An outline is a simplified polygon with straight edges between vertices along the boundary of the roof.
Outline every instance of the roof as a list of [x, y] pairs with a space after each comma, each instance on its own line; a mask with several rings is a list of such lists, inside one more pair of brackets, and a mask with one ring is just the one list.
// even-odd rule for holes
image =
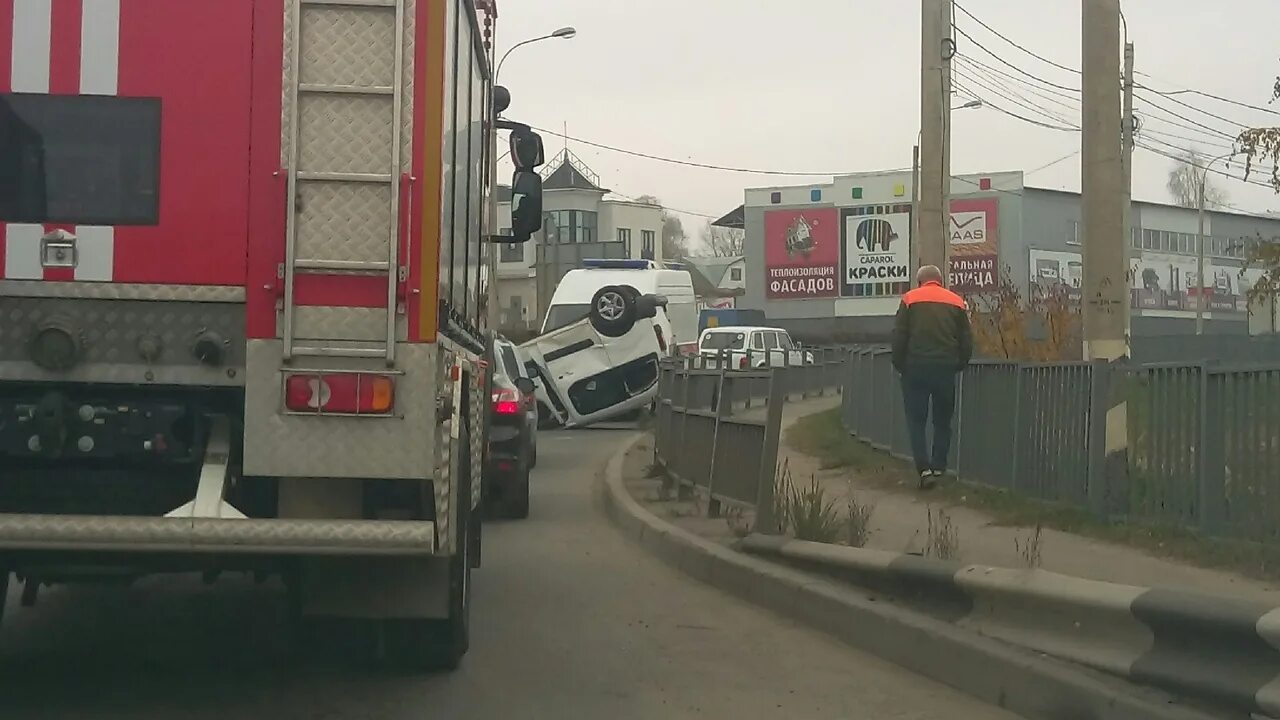
[[[686, 263], [686, 269], [691, 277], [695, 295], [699, 297], [717, 297], [721, 298], [730, 297], [737, 297], [744, 294], [743, 289], [723, 289], [718, 286], [718, 279], [715, 283], [709, 279], [695, 259], [686, 257], [681, 260]], [[720, 277], [724, 276], [722, 271]]]
[[565, 148], [542, 172], [544, 190], [556, 190], [579, 189], [608, 193], [609, 190], [600, 186], [598, 175], [574, 154]]
[[745, 205], [741, 205], [720, 218], [711, 222], [710, 225], [720, 227], [739, 229], [745, 229]]
[[716, 257], [709, 256], [707, 257], [692, 257], [684, 258], [685, 262], [696, 267], [712, 284], [718, 286], [731, 266], [743, 260], [743, 256]]

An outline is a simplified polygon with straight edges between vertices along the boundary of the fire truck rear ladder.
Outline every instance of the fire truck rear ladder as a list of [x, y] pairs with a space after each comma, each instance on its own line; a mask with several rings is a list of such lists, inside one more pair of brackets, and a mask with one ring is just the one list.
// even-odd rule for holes
[[[288, 192], [285, 257], [282, 269], [284, 288], [282, 311], [283, 359], [287, 362], [297, 356], [385, 358], [388, 367], [395, 364], [398, 288], [406, 269], [399, 264], [400, 192], [397, 181], [401, 165], [405, 0], [290, 0], [291, 76], [289, 81]], [[322, 343], [298, 338], [295, 280], [298, 274], [342, 274], [385, 277], [387, 282], [385, 335], [381, 341]], [[386, 188], [388, 221], [384, 230], [385, 254], [329, 253], [328, 258], [310, 246], [330, 249], [348, 242], [367, 243], [370, 237], [321, 237], [300, 248], [299, 238], [301, 207], [306, 191], [323, 187], [329, 199], [367, 197], [372, 187]], [[316, 158], [325, 161], [325, 152], [306, 152], [322, 142], [335, 143], [335, 127], [325, 125], [324, 113], [305, 114], [301, 106], [310, 103], [326, 108], [325, 102], [348, 103], [353, 115], [360, 108], [361, 119], [341, 128], [343, 150], [379, 145], [379, 131], [390, 127], [390, 156], [385, 167], [363, 167], [353, 158], [356, 152], [347, 152], [346, 167], [313, 167]], [[378, 78], [379, 83], [347, 84], [346, 79], [368, 77], [371, 65], [383, 66], [385, 59], [370, 56], [383, 50], [359, 39], [384, 30], [394, 14], [391, 78]], [[303, 44], [310, 40], [323, 47], [309, 55]], [[376, 106], [374, 113], [363, 112]]]

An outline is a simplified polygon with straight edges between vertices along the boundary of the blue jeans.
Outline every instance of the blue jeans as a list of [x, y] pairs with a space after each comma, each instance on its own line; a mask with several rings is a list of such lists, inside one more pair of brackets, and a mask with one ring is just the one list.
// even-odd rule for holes
[[[950, 448], [956, 389], [956, 372], [953, 366], [916, 364], [907, 366], [901, 376], [901, 382], [907, 426], [914, 462], [918, 472], [929, 470], [946, 471]], [[931, 409], [933, 424], [932, 453], [928, 449], [926, 431]]]

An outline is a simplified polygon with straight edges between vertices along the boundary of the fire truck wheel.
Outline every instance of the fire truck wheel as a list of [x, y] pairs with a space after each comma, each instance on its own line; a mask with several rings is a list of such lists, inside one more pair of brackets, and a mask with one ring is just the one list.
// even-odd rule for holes
[[637, 318], [636, 306], [637, 298], [624, 287], [611, 285], [600, 288], [593, 296], [589, 313], [589, 320], [595, 330], [606, 337], [620, 337], [630, 331]]

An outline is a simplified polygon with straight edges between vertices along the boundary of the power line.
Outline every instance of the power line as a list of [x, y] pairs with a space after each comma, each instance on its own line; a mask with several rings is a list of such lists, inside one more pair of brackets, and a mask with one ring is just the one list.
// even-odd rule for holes
[[1078, 149], [1068, 154], [1054, 160], [1031, 170], [1023, 173], [1024, 177], [1047, 169], [1076, 156], [1080, 155], [1082, 151]]
[[[1195, 89], [1186, 89], [1170, 91], [1163, 91], [1157, 90], [1148, 86], [1140, 85], [1138, 86], [1156, 93], [1160, 95], [1168, 97], [1185, 94], [1193, 94], [1240, 107], [1270, 114], [1280, 116], [1280, 111], [1243, 102], [1211, 93]], [[1139, 72], [1138, 74], [1148, 77], [1153, 77], [1148, 74]]]
[[1055, 83], [1040, 77], [1021, 68], [988, 49], [976, 40], [961, 28], [953, 24], [953, 28], [961, 35], [967, 39], [974, 45], [995, 59], [1019, 73], [1048, 86], [1075, 93], [1081, 93], [1080, 88], [1075, 88]]
[[971, 82], [984, 89], [994, 93], [999, 97], [1027, 110], [1040, 115], [1051, 120], [1067, 124], [1073, 123], [1070, 118], [1063, 117], [1052, 110], [1041, 105], [1012, 89], [1000, 86], [996, 82], [974, 74], [970, 70], [956, 65], [954, 69], [957, 74], [967, 82]]
[[558, 131], [534, 127], [539, 132], [562, 138], [568, 141], [600, 149], [641, 158], [672, 164], [729, 172], [760, 175], [804, 177], [811, 177], [834, 176], [847, 174], [847, 171], [833, 172], [811, 172], [768, 170], [723, 166], [655, 155], [638, 151], [630, 150], [571, 136]]
[[990, 32], [1021, 51], [1052, 66], [1078, 75], [1082, 74], [1081, 71], [1058, 63], [1043, 56], [1029, 49], [996, 30], [969, 11], [958, 3], [953, 3], [954, 7], [958, 9], [975, 22]]
[[1247, 124], [1239, 122], [1208, 111], [1186, 102], [1175, 96], [1177, 93], [1162, 92], [1154, 89], [1148, 86], [1135, 83], [1136, 87], [1156, 94], [1166, 98], [1177, 104], [1219, 121], [1239, 127], [1247, 127]]
[[960, 84], [956, 84], [956, 87], [983, 100], [984, 107], [988, 107], [1009, 116], [1027, 123], [1048, 129], [1067, 132], [1078, 132], [1082, 129], [1078, 127], [1071, 127], [1042, 122], [1005, 109], [983, 98], [978, 94]]
[[[1188, 165], [1199, 170], [1205, 170], [1207, 166], [1199, 164], [1186, 157], [1181, 157], [1173, 155], [1168, 152], [1140, 142], [1135, 145], [1143, 149], [1182, 164]], [[1272, 186], [1266, 183], [1250, 180], [1232, 175], [1225, 171], [1208, 168], [1208, 172], [1230, 179], [1257, 186], [1271, 188]], [[1179, 148], [1173, 145], [1174, 149], [1186, 152], [1186, 148]]]
[[956, 59], [979, 67], [988, 72], [999, 76], [1012, 82], [1016, 82], [1030, 90], [1039, 93], [1044, 93], [1043, 97], [1051, 96], [1065, 99], [1074, 103], [1080, 103], [1080, 94], [1078, 90], [1073, 93], [1062, 92], [1056, 89], [1033, 84], [1022, 77], [1011, 74], [1007, 71], [991, 65], [971, 56], [957, 55]]
[[1135, 98], [1171, 116], [1185, 121], [1197, 127], [1208, 131], [1219, 136], [1234, 140], [1235, 136], [1220, 129], [1205, 124], [1181, 114], [1155, 102], [1149, 98], [1141, 95], [1135, 92]]

